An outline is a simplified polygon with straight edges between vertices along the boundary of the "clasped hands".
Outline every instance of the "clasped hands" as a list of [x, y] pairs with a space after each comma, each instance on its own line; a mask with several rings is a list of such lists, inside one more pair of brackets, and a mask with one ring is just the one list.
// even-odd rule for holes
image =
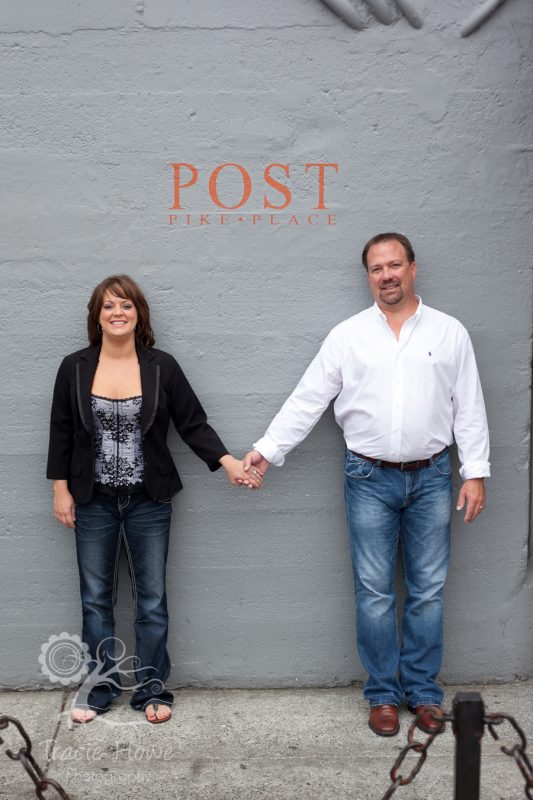
[[264, 475], [269, 466], [269, 462], [256, 450], [252, 450], [245, 455], [244, 459], [239, 460], [230, 455], [223, 456], [220, 461], [226, 472], [229, 482], [233, 485], [243, 486], [252, 489], [257, 489], [261, 488]]

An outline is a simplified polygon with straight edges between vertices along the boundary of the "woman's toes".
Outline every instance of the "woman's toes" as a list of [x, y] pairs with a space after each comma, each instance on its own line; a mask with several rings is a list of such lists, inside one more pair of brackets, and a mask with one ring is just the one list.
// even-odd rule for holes
[[154, 724], [165, 722], [171, 718], [172, 714], [170, 707], [164, 704], [154, 703], [148, 705], [145, 710], [146, 719], [151, 723]]
[[91, 721], [97, 716], [96, 712], [92, 709], [84, 708], [80, 708], [74, 707], [71, 712], [71, 718], [74, 722], [79, 723], [86, 723]]

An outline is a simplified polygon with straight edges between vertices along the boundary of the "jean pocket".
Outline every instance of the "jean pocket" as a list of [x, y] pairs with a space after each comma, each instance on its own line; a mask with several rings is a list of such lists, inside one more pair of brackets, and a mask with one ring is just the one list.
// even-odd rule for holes
[[449, 453], [447, 453], [437, 461], [433, 463], [437, 473], [443, 476], [448, 477], [452, 474], [452, 468], [451, 459]]
[[83, 506], [76, 506], [76, 514], [75, 529], [76, 539], [79, 543], [88, 542], [94, 542], [108, 538], [113, 541], [118, 532], [117, 522], [112, 518], [107, 518], [103, 515], [87, 513]]
[[376, 465], [370, 462], [353, 455], [354, 454], [348, 454], [345, 463], [345, 475], [347, 479], [356, 481], [369, 479], [374, 471]]

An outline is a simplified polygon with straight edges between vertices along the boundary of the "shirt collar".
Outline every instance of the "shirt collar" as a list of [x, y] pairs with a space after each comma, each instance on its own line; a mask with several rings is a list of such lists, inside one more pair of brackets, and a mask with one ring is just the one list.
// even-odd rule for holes
[[[419, 295], [415, 295], [418, 301], [417, 309], [410, 319], [417, 321], [420, 317], [422, 313], [423, 309], [423, 304], [422, 299]], [[377, 303], [378, 302], [374, 302], [373, 308], [377, 314], [383, 321], [387, 322], [387, 318], [385, 314], [381, 310]]]

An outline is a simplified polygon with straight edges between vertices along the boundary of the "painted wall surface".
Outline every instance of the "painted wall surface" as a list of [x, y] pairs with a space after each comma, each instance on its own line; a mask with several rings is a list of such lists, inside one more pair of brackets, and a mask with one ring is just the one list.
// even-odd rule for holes
[[[243, 454], [262, 433], [333, 325], [371, 303], [359, 252], [367, 238], [381, 230], [399, 229], [412, 237], [419, 267], [418, 288], [425, 302], [459, 318], [471, 332], [483, 382], [491, 430], [493, 475], [485, 515], [470, 529], [454, 513], [453, 554], [447, 590], [444, 680], [499, 680], [533, 674], [533, 577], [528, 565], [531, 477], [530, 473], [532, 300], [531, 117], [533, 4], [527, 0], [506, 0], [468, 36], [470, 20], [487, 6], [478, 0], [427, 0], [329, 3], [363, 29], [349, 26], [321, 0], [272, 0], [268, 3], [158, 0], [94, 0], [90, 2], [0, 3], [2, 289], [1, 484], [0, 686], [50, 686], [37, 661], [43, 641], [60, 632], [80, 633], [80, 615], [73, 535], [52, 519], [52, 485], [44, 477], [52, 385], [61, 357], [85, 345], [85, 306], [94, 284], [112, 272], [128, 272], [141, 282], [151, 303], [158, 346], [176, 355], [209, 412], [213, 425], [235, 454]], [[172, 433], [172, 447], [186, 488], [176, 499], [168, 573], [172, 685], [237, 686], [332, 685], [364, 677], [354, 646], [354, 600], [343, 505], [343, 439], [329, 411], [281, 470], [271, 469], [263, 492], [231, 489], [221, 472], [214, 475]], [[251, 174], [251, 199], [222, 222], [209, 193], [209, 175], [221, 163], [239, 163]], [[290, 164], [290, 178], [273, 173], [293, 190], [292, 205], [270, 216], [263, 206], [265, 165]], [[187, 162], [199, 169], [198, 184], [182, 192], [183, 211], [173, 210], [172, 163]], [[239, 201], [243, 181], [234, 167], [219, 176], [220, 199], [228, 206]], [[130, 638], [132, 602], [124, 567], [117, 613], [119, 633]], [[326, 174], [325, 209], [317, 212], [317, 179], [305, 163], [338, 163]], [[282, 196], [266, 186], [271, 203], [281, 204]]]

